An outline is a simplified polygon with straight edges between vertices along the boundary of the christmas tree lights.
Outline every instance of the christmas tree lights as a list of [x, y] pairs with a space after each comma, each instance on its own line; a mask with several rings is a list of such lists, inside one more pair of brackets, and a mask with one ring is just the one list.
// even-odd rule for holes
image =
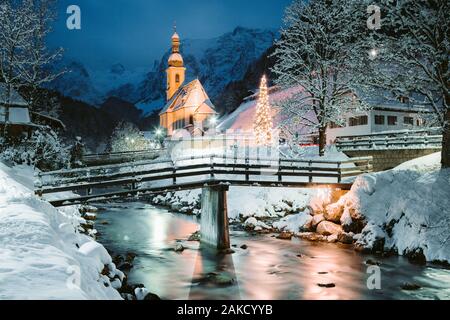
[[256, 144], [259, 145], [270, 146], [272, 143], [272, 131], [273, 127], [271, 107], [269, 101], [267, 82], [265, 74], [262, 78], [260, 87], [259, 98], [257, 106], [256, 114], [254, 122], [254, 132], [256, 139]]

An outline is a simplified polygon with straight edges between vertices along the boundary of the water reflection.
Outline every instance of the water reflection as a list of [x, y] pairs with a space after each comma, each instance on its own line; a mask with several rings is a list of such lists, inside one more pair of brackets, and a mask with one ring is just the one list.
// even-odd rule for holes
[[232, 255], [219, 254], [214, 250], [207, 246], [201, 245], [196, 257], [195, 266], [192, 276], [192, 281], [189, 298], [194, 300], [211, 299], [219, 300], [240, 299], [239, 281], [236, 276], [233, 258]]
[[[189, 242], [185, 240], [200, 227], [195, 218], [176, 214], [141, 203], [127, 203], [119, 205], [108, 206], [106, 211], [99, 212], [97, 227], [101, 235], [100, 240], [111, 252], [124, 254], [131, 251], [137, 254], [134, 266], [129, 276], [132, 283], [143, 283], [153, 292], [165, 299], [257, 299], [265, 300], [292, 299], [450, 299], [450, 271], [446, 269], [413, 265], [401, 257], [383, 258], [360, 255], [347, 246], [341, 245], [309, 242], [296, 239], [289, 241], [279, 240], [267, 235], [251, 235], [242, 231], [231, 231], [231, 241], [236, 254], [230, 255], [219, 255], [215, 252], [203, 247], [197, 242]], [[368, 258], [381, 261], [381, 290], [369, 290], [366, 285], [368, 276], [365, 262]], [[416, 291], [405, 291], [400, 288], [405, 281], [419, 284], [422, 288]], [[175, 243], [181, 243], [186, 249], [181, 254], [174, 251]], [[321, 287], [317, 284], [335, 284], [332, 288]], [[107, 221], [109, 225], [103, 225], [101, 221]], [[245, 244], [247, 249], [239, 248]]]

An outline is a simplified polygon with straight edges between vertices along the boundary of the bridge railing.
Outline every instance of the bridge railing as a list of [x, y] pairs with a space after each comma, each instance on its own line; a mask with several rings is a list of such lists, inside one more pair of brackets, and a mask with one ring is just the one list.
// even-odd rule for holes
[[87, 165], [106, 164], [114, 164], [133, 161], [149, 159], [153, 159], [159, 156], [159, 155], [166, 150], [162, 148], [159, 149], [131, 151], [108, 153], [87, 154], [83, 155], [82, 160], [83, 164]]
[[417, 130], [409, 131], [405, 130], [388, 132], [376, 133], [368, 135], [346, 136], [341, 136], [336, 139], [336, 146], [340, 151], [361, 150], [384, 149], [424, 148], [437, 148], [441, 147], [442, 141], [442, 134], [440, 134], [440, 128], [431, 128], [429, 129]]
[[181, 184], [195, 185], [200, 188], [203, 182], [216, 180], [236, 185], [248, 185], [261, 184], [270, 186], [274, 184], [290, 186], [298, 186], [315, 183], [342, 183], [343, 179], [372, 171], [372, 157], [355, 158], [342, 161], [310, 160], [306, 159], [253, 159], [247, 158], [227, 160], [221, 157], [211, 156], [208, 161], [195, 162], [190, 161], [177, 164], [171, 161], [154, 162], [152, 166], [143, 167], [138, 170], [133, 165], [129, 170], [104, 173], [83, 175], [78, 175], [81, 171], [77, 169], [72, 171], [72, 177], [67, 170], [38, 174], [36, 184], [36, 193], [40, 195], [69, 191], [86, 190], [88, 195], [92, 193], [92, 189], [106, 189], [112, 187], [126, 187], [130, 190], [138, 190], [140, 185], [145, 184], [144, 189], [148, 190], [152, 188], [176, 188]]

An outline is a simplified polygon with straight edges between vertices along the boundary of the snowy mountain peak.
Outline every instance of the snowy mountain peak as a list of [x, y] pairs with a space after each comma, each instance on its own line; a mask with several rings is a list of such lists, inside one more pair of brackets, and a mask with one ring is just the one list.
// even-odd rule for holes
[[[151, 70], [143, 68], [136, 70], [128, 70], [122, 63], [116, 63], [108, 68], [100, 67], [88, 67], [76, 60], [67, 58], [63, 63], [64, 68], [71, 71], [58, 79], [51, 84], [51, 88], [56, 90], [67, 96], [93, 104], [98, 106], [109, 97], [113, 96], [137, 105], [145, 111], [150, 112], [161, 107], [165, 99], [167, 58], [170, 54], [170, 44], [160, 61], [155, 61]], [[278, 31], [243, 28], [239, 26], [232, 31], [216, 38], [208, 39], [181, 39], [181, 50], [187, 70], [186, 77], [186, 83], [197, 78], [201, 80], [211, 99], [215, 98], [221, 94], [226, 86], [231, 82], [242, 79], [248, 69], [274, 42], [278, 35]]]

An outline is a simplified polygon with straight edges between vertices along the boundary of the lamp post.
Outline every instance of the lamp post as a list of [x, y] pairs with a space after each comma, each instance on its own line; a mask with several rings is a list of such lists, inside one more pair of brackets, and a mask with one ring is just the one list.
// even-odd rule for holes
[[161, 128], [157, 128], [155, 132], [155, 136], [157, 141], [161, 148], [163, 146], [164, 136], [164, 132]]

